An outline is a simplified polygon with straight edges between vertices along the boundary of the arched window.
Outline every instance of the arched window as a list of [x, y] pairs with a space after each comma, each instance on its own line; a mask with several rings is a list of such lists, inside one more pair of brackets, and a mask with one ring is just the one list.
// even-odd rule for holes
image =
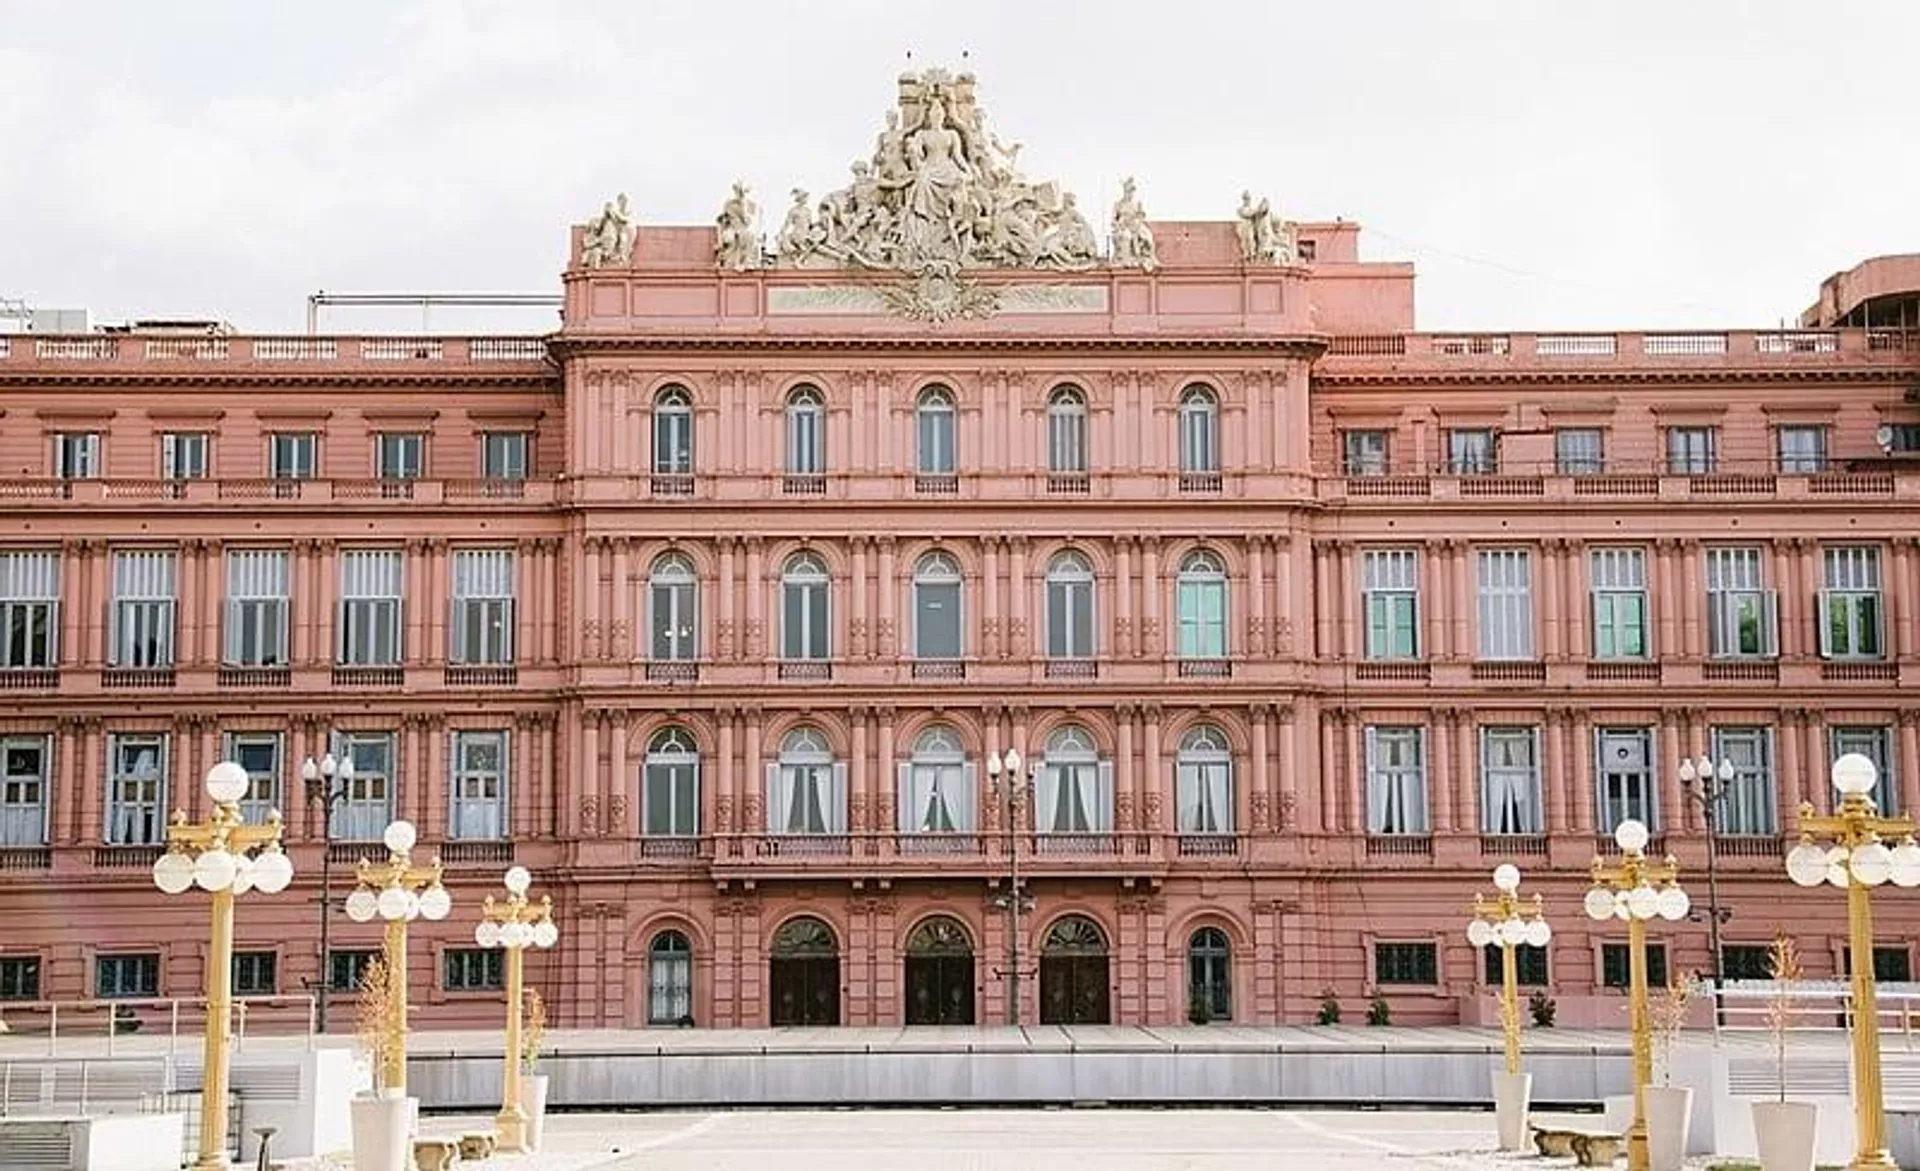
[[693, 415], [690, 395], [685, 388], [676, 385], [662, 388], [655, 397], [653, 412], [653, 470], [656, 475], [690, 475], [693, 471]]
[[771, 954], [782, 957], [819, 956], [837, 956], [837, 940], [832, 928], [820, 920], [809, 916], [799, 916], [784, 923], [776, 933], [771, 948]]
[[1112, 792], [1112, 762], [1099, 758], [1092, 737], [1079, 725], [1065, 725], [1050, 735], [1046, 743], [1044, 763], [1036, 781], [1036, 826], [1042, 834], [1083, 834], [1109, 831], [1111, 827]]
[[698, 580], [690, 562], [679, 553], [661, 555], [653, 564], [648, 585], [651, 658], [656, 661], [690, 661], [698, 658], [698, 631], [697, 608]]
[[1184, 834], [1229, 834], [1233, 832], [1234, 820], [1231, 754], [1225, 737], [1216, 726], [1202, 724], [1189, 729], [1180, 741], [1176, 762], [1179, 831]]
[[688, 938], [679, 931], [667, 930], [655, 935], [648, 946], [648, 971], [649, 977], [648, 1024], [688, 1026], [693, 1024], [692, 999], [692, 950]]
[[1105, 1024], [1109, 1021], [1108, 942], [1098, 925], [1083, 916], [1067, 915], [1055, 921], [1049, 928], [1040, 954], [1040, 1012], [1042, 1024]]
[[1182, 394], [1179, 406], [1180, 470], [1184, 473], [1211, 473], [1219, 471], [1218, 402], [1212, 390], [1204, 385], [1195, 385], [1187, 388]]
[[1208, 550], [1194, 550], [1181, 561], [1177, 585], [1177, 654], [1182, 659], [1223, 660], [1227, 658], [1227, 618], [1228, 584], [1224, 566], [1218, 557]]
[[1049, 566], [1046, 577], [1046, 641], [1048, 657], [1058, 659], [1092, 658], [1095, 653], [1094, 600], [1094, 578], [1091, 566], [1085, 557], [1076, 551], [1068, 550], [1055, 556]]
[[802, 916], [786, 921], [775, 934], [769, 953], [769, 1023], [774, 1026], [831, 1026], [839, 1023], [840, 977], [837, 940], [831, 928], [817, 918]]
[[676, 725], [661, 729], [650, 739], [643, 765], [642, 814], [643, 834], [650, 838], [659, 837], [690, 838], [698, 834], [699, 776], [700, 759], [694, 740], [685, 728]]
[[1063, 386], [1053, 390], [1048, 403], [1048, 449], [1049, 471], [1056, 474], [1084, 474], [1088, 469], [1087, 418], [1085, 397], [1077, 387]]
[[786, 470], [789, 475], [822, 475], [826, 470], [825, 404], [820, 392], [812, 386], [799, 386], [789, 395], [787, 405]]
[[975, 972], [972, 941], [965, 925], [948, 915], [930, 915], [918, 922], [907, 939], [904, 961], [906, 1000], [905, 1016], [907, 1025], [970, 1025], [974, 1023]]
[[919, 398], [916, 411], [916, 468], [921, 475], [953, 475], [957, 467], [955, 402], [951, 392], [944, 387], [932, 386], [923, 391]]
[[962, 578], [959, 567], [951, 556], [941, 551], [932, 551], [923, 556], [915, 567], [913, 582], [914, 654], [919, 659], [956, 660], [963, 657], [962, 614]]
[[969, 832], [973, 824], [974, 795], [977, 779], [975, 766], [965, 760], [963, 747], [955, 730], [945, 725], [933, 725], [922, 732], [913, 743], [911, 758], [899, 765], [899, 796], [897, 807], [900, 830], [911, 833], [951, 834]]
[[830, 579], [825, 565], [817, 555], [807, 550], [792, 554], [782, 571], [781, 658], [787, 660], [825, 661], [830, 657], [831, 645], [829, 619]]
[[782, 741], [779, 759], [767, 766], [769, 792], [767, 821], [770, 832], [777, 834], [822, 835], [844, 833], [845, 821], [846, 765], [835, 761], [825, 737], [814, 727], [803, 726], [790, 731]]
[[1214, 927], [1202, 927], [1191, 935], [1188, 947], [1189, 1020], [1195, 1024], [1229, 1020], [1232, 1016], [1231, 983], [1230, 975], [1231, 955], [1230, 943], [1224, 932]]

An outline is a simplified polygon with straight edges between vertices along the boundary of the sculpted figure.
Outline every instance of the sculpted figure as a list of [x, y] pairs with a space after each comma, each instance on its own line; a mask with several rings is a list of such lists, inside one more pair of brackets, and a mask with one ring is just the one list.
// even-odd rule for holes
[[1036, 263], [1042, 267], [1065, 268], [1081, 268], [1090, 266], [1096, 262], [1097, 241], [1090, 224], [1077, 207], [1076, 197], [1069, 191], [1064, 195], [1054, 223], [1042, 240]]
[[1112, 226], [1113, 264], [1125, 267], [1137, 267], [1150, 272], [1158, 266], [1155, 241], [1138, 198], [1135, 179], [1130, 176], [1123, 180], [1122, 192], [1113, 209]]
[[793, 202], [789, 209], [777, 238], [777, 256], [782, 265], [799, 265], [815, 251], [821, 242], [819, 231], [809, 205], [809, 193], [803, 189], [795, 188], [792, 192]]
[[635, 236], [635, 229], [628, 208], [628, 196], [622, 192], [615, 200], [604, 204], [601, 213], [588, 223], [583, 237], [582, 264], [588, 268], [630, 264]]
[[1243, 261], [1250, 264], [1291, 264], [1297, 262], [1297, 246], [1293, 226], [1274, 219], [1267, 200], [1263, 197], [1256, 204], [1249, 192], [1243, 191], [1236, 225]]
[[926, 105], [926, 124], [908, 139], [908, 159], [914, 175], [906, 193], [903, 239], [909, 255], [948, 258], [958, 258], [959, 240], [956, 231], [957, 202], [960, 190], [973, 176], [963, 155], [961, 138], [946, 122], [944, 104], [937, 97]]
[[758, 211], [743, 181], [736, 181], [732, 186], [732, 191], [717, 219], [716, 259], [721, 267], [744, 270], [758, 267], [761, 260], [759, 240], [753, 224]]
[[877, 187], [893, 190], [904, 187], [912, 178], [906, 159], [906, 136], [900, 127], [900, 114], [896, 108], [886, 111], [886, 127], [880, 135], [876, 147], [873, 166], [875, 170]]

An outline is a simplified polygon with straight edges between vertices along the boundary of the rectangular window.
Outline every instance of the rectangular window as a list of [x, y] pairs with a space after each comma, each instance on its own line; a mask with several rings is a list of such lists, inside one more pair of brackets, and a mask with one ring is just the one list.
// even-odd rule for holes
[[1869, 546], [1843, 546], [1824, 549], [1825, 587], [1820, 596], [1820, 652], [1823, 657], [1833, 659], [1879, 659], [1884, 655], [1883, 618], [1879, 549]]
[[59, 561], [57, 551], [0, 551], [0, 670], [43, 669], [58, 666], [59, 594]]
[[284, 770], [284, 758], [281, 735], [270, 732], [238, 732], [226, 734], [225, 758], [239, 764], [248, 773], [250, 784], [240, 803], [241, 813], [251, 822], [262, 825], [273, 812], [289, 807], [284, 803], [281, 780]]
[[1535, 727], [1482, 727], [1481, 732], [1481, 756], [1484, 833], [1495, 835], [1536, 835], [1544, 832], [1541, 804], [1540, 730]]
[[1526, 660], [1534, 657], [1530, 564], [1529, 551], [1521, 549], [1491, 549], [1480, 551], [1478, 558], [1478, 594], [1480, 657], [1484, 660]]
[[402, 550], [344, 550], [341, 556], [341, 581], [339, 662], [345, 666], [393, 666], [401, 663], [402, 643], [402, 599], [404, 566]]
[[824, 569], [813, 557], [808, 556], [796, 560], [782, 577], [781, 656], [785, 660], [804, 661], [824, 661], [830, 657], [830, 630], [829, 621], [830, 581]]
[[481, 438], [481, 473], [484, 478], [499, 480], [524, 480], [530, 473], [530, 436], [524, 432], [485, 432]]
[[102, 475], [100, 452], [100, 435], [92, 432], [61, 432], [54, 435], [53, 448], [54, 477], [67, 480], [96, 478]]
[[276, 479], [310, 479], [318, 476], [318, 435], [312, 432], [276, 432], [269, 435], [269, 477]]
[[[1912, 967], [1910, 950], [1904, 945], [1877, 945], [1872, 950], [1875, 980], [1881, 983], [1907, 983], [1912, 981]], [[1842, 949], [1840, 977], [1847, 978], [1851, 976], [1851, 949]]]
[[453, 558], [453, 606], [450, 655], [452, 662], [459, 664], [511, 664], [514, 660], [513, 644], [514, 612], [514, 553], [507, 549], [455, 550]]
[[113, 554], [113, 606], [109, 664], [116, 667], [166, 668], [174, 666], [176, 564], [174, 552], [154, 550], [120, 550]]
[[1431, 942], [1375, 942], [1373, 946], [1374, 954], [1374, 983], [1384, 986], [1434, 986], [1438, 984], [1438, 969], [1437, 946]]
[[1598, 808], [1598, 833], [1610, 836], [1623, 820], [1637, 820], [1656, 831], [1659, 824], [1651, 756], [1651, 732], [1646, 729], [1601, 728], [1596, 730], [1596, 781]]
[[1875, 787], [1869, 794], [1884, 817], [1901, 815], [1898, 784], [1892, 747], [1892, 730], [1887, 727], [1861, 726], [1835, 726], [1830, 731], [1830, 763], [1845, 754], [1853, 753], [1865, 756], [1875, 764], [1878, 776]]
[[1048, 411], [1048, 433], [1049, 471], [1068, 475], [1085, 473], [1088, 468], [1085, 404], [1076, 391], [1061, 390], [1055, 393]]
[[1342, 433], [1344, 474], [1348, 476], [1385, 476], [1389, 469], [1389, 447], [1388, 432], [1380, 430], [1350, 430]]
[[328, 976], [329, 990], [337, 992], [358, 990], [368, 969], [379, 953], [372, 950], [328, 950]]
[[648, 751], [643, 767], [643, 827], [645, 835], [651, 837], [690, 837], [697, 834], [700, 760], [695, 747], [676, 730], [655, 739]]
[[1706, 549], [1708, 602], [1708, 652], [1713, 658], [1771, 658], [1778, 654], [1776, 593], [1764, 588], [1762, 553], [1759, 547], [1721, 547]]
[[378, 841], [393, 816], [397, 784], [394, 734], [389, 732], [352, 732], [337, 736], [332, 750], [337, 758], [349, 758], [353, 765], [352, 777], [346, 784], [346, 798], [332, 807], [332, 837], [346, 841]]
[[161, 465], [163, 478], [171, 480], [201, 479], [209, 476], [211, 463], [211, 436], [203, 432], [167, 432], [161, 436]]
[[[1181, 659], [1222, 660], [1228, 657], [1227, 634], [1227, 580], [1220, 566], [1210, 561], [1204, 565], [1194, 564], [1182, 570], [1176, 584], [1177, 654]], [[1190, 563], [1197, 562], [1197, 558], [1189, 558]]]
[[1763, 944], [1729, 944], [1722, 947], [1721, 973], [1723, 980], [1770, 980], [1772, 976], [1772, 948]]
[[1887, 426], [1884, 450], [1889, 454], [1908, 454], [1920, 452], [1920, 423], [1894, 423]]
[[159, 995], [160, 957], [156, 952], [124, 955], [100, 955], [95, 958], [95, 997], [102, 999], [139, 998], [153, 998]]
[[1112, 760], [1095, 757], [1091, 752], [1081, 750], [1068, 755], [1057, 755], [1046, 759], [1036, 780], [1035, 826], [1038, 832], [1060, 834], [1106, 832], [1112, 828], [1114, 770]]
[[444, 954], [444, 990], [448, 992], [469, 992], [498, 991], [504, 988], [504, 950], [499, 948], [450, 948]]
[[424, 474], [425, 435], [418, 433], [381, 433], [376, 436], [376, 477], [381, 479], [406, 480], [421, 478]]
[[52, 753], [51, 736], [15, 735], [0, 738], [0, 846], [29, 847], [47, 845]]
[[808, 750], [767, 764], [768, 804], [768, 824], [770, 832], [801, 835], [814, 835], [844, 832], [847, 765]]
[[11, 957], [0, 957], [0, 1000], [31, 1001], [41, 999], [40, 958], [31, 956], [15, 956]]
[[270, 951], [234, 952], [232, 959], [232, 993], [236, 996], [271, 996], [277, 993], [277, 953]]
[[1705, 426], [1673, 426], [1666, 429], [1668, 473], [1675, 475], [1709, 475], [1715, 472], [1717, 465], [1717, 428]]
[[106, 840], [111, 845], [155, 845], [164, 842], [164, 819], [168, 766], [167, 738], [163, 735], [130, 734], [109, 736], [109, 764]]
[[1645, 659], [1648, 655], [1648, 601], [1644, 551], [1636, 548], [1602, 548], [1591, 551], [1590, 563], [1593, 618], [1594, 658], [1599, 659]]
[[1368, 831], [1372, 835], [1424, 835], [1429, 833], [1424, 728], [1370, 726], [1365, 729]]
[[1176, 763], [1178, 831], [1189, 834], [1229, 834], [1234, 832], [1234, 801], [1230, 755], [1222, 748], [1211, 747], [1198, 749], [1182, 749]]
[[[1547, 949], [1528, 945], [1521, 945], [1515, 949], [1517, 985], [1524, 987], [1549, 987], [1549, 957]], [[1504, 984], [1503, 948], [1496, 944], [1484, 948], [1485, 984], [1491, 988], [1501, 988]]]
[[960, 658], [963, 653], [961, 610], [961, 584], [956, 575], [951, 579], [929, 575], [913, 584], [914, 610], [914, 651], [917, 658], [943, 660]]
[[[1602, 943], [1602, 986], [1611, 989], [1627, 990], [1630, 984], [1630, 947], [1624, 943]], [[1668, 986], [1668, 979], [1665, 944], [1648, 942], [1645, 946], [1646, 953], [1647, 981], [1649, 989], [1660, 989]]]
[[224, 661], [231, 666], [275, 667], [289, 664], [288, 635], [290, 624], [290, 554], [287, 550], [238, 549], [227, 552], [227, 606]]
[[1498, 470], [1496, 433], [1492, 430], [1483, 428], [1454, 428], [1447, 432], [1449, 459], [1448, 471], [1455, 475], [1471, 475], [1492, 474]]
[[1363, 586], [1366, 617], [1366, 654], [1371, 660], [1415, 659], [1420, 656], [1418, 554], [1414, 549], [1366, 550], [1363, 563]]
[[1604, 470], [1604, 432], [1596, 428], [1556, 428], [1555, 433], [1556, 468], [1559, 474], [1573, 476], [1601, 474]]
[[1772, 837], [1778, 833], [1772, 729], [1756, 727], [1717, 727], [1710, 730], [1710, 754], [1715, 761], [1729, 761], [1734, 766], [1734, 775], [1717, 810], [1717, 824], [1720, 835]]
[[1827, 427], [1815, 425], [1779, 426], [1775, 431], [1779, 471], [1784, 474], [1813, 474], [1826, 471], [1827, 462]]
[[496, 840], [505, 837], [508, 781], [508, 733], [503, 730], [488, 731], [461, 731], [453, 734], [452, 802], [450, 836], [465, 840]]

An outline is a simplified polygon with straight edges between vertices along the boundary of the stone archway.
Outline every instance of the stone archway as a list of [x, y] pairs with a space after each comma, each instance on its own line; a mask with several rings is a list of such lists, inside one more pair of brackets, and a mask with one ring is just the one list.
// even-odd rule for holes
[[769, 1025], [774, 1026], [831, 1026], [840, 1024], [840, 959], [836, 937], [828, 925], [815, 917], [799, 916], [784, 923], [775, 934], [769, 956]]
[[932, 915], [920, 921], [908, 938], [904, 962], [906, 998], [905, 1023], [909, 1025], [971, 1025], [975, 1023], [975, 961], [971, 939], [963, 925], [948, 915]]
[[1040, 959], [1040, 1024], [1110, 1024], [1109, 955], [1107, 939], [1097, 924], [1082, 915], [1067, 915], [1056, 921], [1047, 932]]

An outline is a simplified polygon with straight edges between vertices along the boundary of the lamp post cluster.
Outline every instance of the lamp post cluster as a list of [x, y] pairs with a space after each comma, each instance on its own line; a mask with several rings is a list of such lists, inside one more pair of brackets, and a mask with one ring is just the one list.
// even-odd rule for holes
[[1870, 795], [1877, 780], [1877, 767], [1866, 756], [1848, 753], [1835, 760], [1830, 777], [1840, 799], [1833, 815], [1819, 815], [1810, 804], [1800, 809], [1801, 842], [1786, 857], [1787, 876], [1797, 885], [1810, 888], [1827, 884], [1847, 890], [1852, 1001], [1852, 1035], [1857, 1153], [1851, 1171], [1895, 1168], [1888, 1146], [1883, 1097], [1870, 890], [1890, 882], [1905, 888], [1920, 886], [1920, 846], [1914, 842], [1915, 821], [1910, 817], [1882, 817]]
[[204, 784], [215, 808], [207, 822], [189, 823], [184, 812], [175, 812], [166, 831], [167, 850], [153, 865], [153, 881], [163, 893], [179, 896], [195, 886], [211, 895], [211, 941], [206, 970], [207, 1017], [204, 1042], [201, 1120], [195, 1171], [223, 1171], [231, 1165], [227, 1148], [229, 1067], [227, 1048], [230, 1029], [235, 897], [252, 891], [273, 895], [285, 890], [293, 878], [292, 864], [281, 848], [282, 820], [276, 810], [264, 825], [247, 825], [238, 807], [251, 785], [248, 773], [235, 762], [222, 761], [209, 770]]
[[1505, 1044], [1506, 1073], [1516, 1075], [1521, 1072], [1517, 950], [1521, 945], [1544, 949], [1551, 941], [1552, 931], [1544, 916], [1544, 899], [1537, 894], [1527, 901], [1517, 893], [1522, 879], [1519, 869], [1509, 863], [1497, 867], [1492, 878], [1498, 893], [1490, 903], [1477, 893], [1474, 902], [1474, 916], [1467, 928], [1468, 941], [1479, 950], [1497, 944], [1502, 953], [1502, 991], [1501, 1014]]
[[[307, 802], [321, 806], [322, 845], [322, 867], [319, 903], [320, 952], [323, 968], [330, 954], [332, 821], [333, 808], [348, 797], [355, 770], [349, 753], [338, 758], [328, 752], [319, 762], [308, 756], [301, 769]], [[323, 1035], [327, 1032], [330, 982], [324, 970], [316, 984], [316, 1030]]]
[[406, 965], [407, 924], [418, 917], [433, 921], [448, 917], [452, 899], [442, 884], [442, 866], [437, 856], [424, 866], [414, 866], [410, 854], [417, 840], [416, 828], [408, 821], [398, 819], [387, 826], [382, 839], [390, 854], [384, 863], [361, 859], [356, 870], [358, 885], [345, 901], [346, 915], [356, 923], [366, 923], [378, 918], [385, 921], [384, 958], [389, 974], [388, 986], [393, 1001], [389, 1029], [383, 1048], [382, 1085], [390, 1089], [403, 1089], [406, 1083], [407, 994]]
[[483, 948], [505, 949], [507, 1015], [502, 1107], [496, 1121], [500, 1149], [511, 1152], [528, 1151], [527, 1117], [522, 1104], [521, 1056], [524, 1009], [523, 954], [526, 947], [551, 948], [558, 940], [559, 932], [551, 917], [552, 899], [544, 896], [536, 905], [527, 896], [532, 877], [524, 867], [514, 866], [503, 877], [508, 896], [502, 903], [489, 896], [483, 905], [481, 921], [475, 929], [475, 941]]
[[1007, 1025], [1017, 1027], [1021, 1022], [1021, 915], [1033, 907], [1033, 900], [1023, 888], [1019, 870], [1020, 811], [1030, 803], [1034, 778], [1042, 767], [1039, 760], [1028, 762], [1024, 773], [1022, 757], [1017, 748], [1009, 748], [1005, 754], [992, 753], [986, 763], [991, 795], [1001, 802], [1009, 873], [1008, 891], [994, 899], [994, 905], [1008, 913], [1005, 1020]]

